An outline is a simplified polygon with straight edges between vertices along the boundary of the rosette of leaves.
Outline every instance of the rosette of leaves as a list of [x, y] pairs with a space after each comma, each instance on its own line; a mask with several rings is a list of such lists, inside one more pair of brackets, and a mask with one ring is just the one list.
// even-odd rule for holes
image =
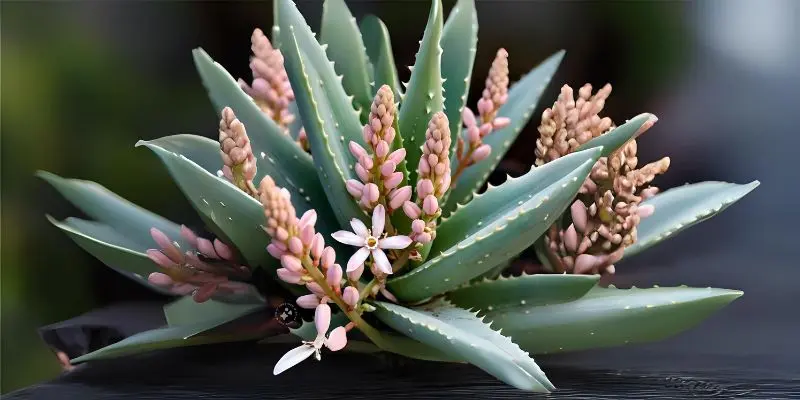
[[[492, 150], [459, 169], [434, 206], [421, 201], [427, 231], [412, 232], [412, 216], [386, 201], [394, 234], [416, 236], [411, 254], [389, 253], [389, 260], [399, 266], [392, 275], [381, 275], [369, 261], [363, 276], [321, 275], [316, 265], [306, 265], [300, 282], [278, 277], [283, 264], [267, 247], [276, 240], [266, 233], [269, 203], [255, 183], [267, 179], [289, 199], [297, 218], [314, 209], [315, 232], [326, 238], [357, 220], [370, 224], [371, 206], [348, 189], [348, 181], [359, 178], [350, 142], [368, 148], [363, 133], [375, 111], [373, 96], [385, 86], [395, 95], [392, 148], [404, 150], [405, 157], [391, 169], [403, 175], [396, 185], [419, 188], [432, 121], [447, 121], [449, 140], [453, 154], [470, 141], [464, 139], [475, 122], [464, 115], [477, 42], [478, 18], [473, 0], [459, 0], [445, 21], [441, 0], [433, 0], [409, 83], [399, 83], [388, 31], [379, 18], [368, 15], [358, 25], [342, 0], [325, 0], [320, 35], [316, 36], [291, 0], [276, 0], [270, 48], [255, 46], [263, 35], [254, 33], [254, 53], [275, 51], [269, 69], [284, 63], [287, 87], [255, 66], [253, 86], [242, 85], [200, 48], [194, 51], [194, 61], [221, 121], [221, 143], [199, 135], [175, 135], [136, 144], [154, 152], [216, 239], [206, 240], [177, 224], [126, 201], [96, 183], [59, 177], [43, 171], [40, 175], [92, 219], [50, 220], [82, 247], [110, 267], [153, 290], [179, 297], [164, 308], [167, 326], [138, 334], [71, 361], [76, 363], [170, 347], [262, 338], [275, 316], [264, 310], [279, 303], [330, 303], [339, 309], [324, 323], [305, 323], [286, 332], [308, 342], [299, 349], [304, 359], [334, 338], [327, 328], [345, 328], [350, 338], [346, 349], [389, 352], [425, 360], [471, 363], [510, 385], [529, 391], [549, 391], [555, 389], [531, 355], [659, 340], [689, 328], [742, 294], [735, 290], [687, 287], [636, 289], [599, 287], [597, 274], [542, 273], [507, 276], [499, 273], [554, 227], [570, 222], [569, 211], [599, 159], [615, 154], [634, 139], [652, 117], [644, 113], [587, 141], [575, 150], [478, 194], [487, 178], [534, 113], [541, 94], [564, 56], [563, 50], [551, 56], [496, 97], [491, 115], [499, 120], [479, 142]], [[638, 225], [638, 239], [625, 248], [630, 257], [721, 211], [757, 186], [708, 181], [666, 191], [644, 200], [656, 210]], [[355, 249], [335, 244], [336, 262], [345, 263]], [[309, 300], [311, 284], [326, 286], [318, 298]], [[245, 153], [225, 153], [227, 139]], [[275, 278], [274, 283], [254, 282], [255, 277]]]

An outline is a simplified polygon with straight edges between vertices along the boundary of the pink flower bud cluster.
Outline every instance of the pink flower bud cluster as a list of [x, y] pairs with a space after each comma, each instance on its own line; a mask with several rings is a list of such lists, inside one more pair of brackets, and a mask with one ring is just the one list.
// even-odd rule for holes
[[507, 127], [511, 121], [506, 117], [497, 117], [498, 110], [506, 103], [508, 96], [509, 75], [508, 64], [508, 54], [506, 50], [501, 48], [497, 53], [486, 79], [486, 84], [481, 97], [477, 104], [479, 120], [470, 108], [464, 107], [462, 114], [462, 122], [465, 128], [466, 143], [463, 137], [458, 139], [456, 154], [459, 161], [459, 168], [455, 177], [457, 178], [465, 168], [486, 159], [491, 154], [491, 146], [483, 143], [482, 139], [495, 130]]
[[256, 28], [251, 37], [251, 47], [253, 54], [250, 62], [250, 66], [253, 76], [252, 86], [240, 79], [239, 84], [242, 89], [251, 96], [265, 114], [279, 125], [285, 129], [290, 123], [294, 121], [295, 117], [289, 110], [288, 106], [295, 98], [284, 65], [284, 59], [280, 51], [273, 48], [269, 40], [261, 30]]
[[219, 124], [219, 137], [220, 151], [223, 162], [223, 174], [226, 178], [243, 191], [255, 197], [259, 194], [253, 183], [257, 170], [257, 165], [245, 127], [236, 117], [233, 111], [229, 106], [222, 110], [222, 117]]
[[363, 139], [369, 148], [369, 152], [358, 144], [351, 141], [349, 145], [350, 152], [357, 160], [354, 169], [359, 179], [348, 180], [346, 184], [348, 192], [359, 201], [360, 206], [367, 211], [371, 211], [379, 204], [383, 204], [390, 213], [399, 208], [411, 198], [412, 192], [410, 185], [399, 187], [404, 179], [404, 174], [396, 169], [405, 159], [406, 153], [404, 147], [392, 151], [396, 133], [393, 124], [395, 119], [396, 107], [392, 90], [388, 85], [383, 85], [378, 91], [371, 106], [368, 122], [363, 129]]
[[426, 134], [426, 139], [418, 167], [418, 182], [416, 186], [416, 202], [406, 201], [403, 205], [403, 209], [406, 215], [413, 220], [411, 238], [418, 243], [426, 244], [435, 238], [435, 221], [441, 213], [440, 202], [449, 189], [451, 181], [450, 154], [451, 139], [448, 119], [443, 112], [437, 112], [430, 120]]
[[193, 247], [182, 252], [179, 244], [171, 239], [161, 231], [156, 228], [151, 228], [151, 236], [161, 249], [150, 249], [146, 251], [147, 256], [164, 271], [149, 274], [148, 280], [151, 284], [164, 288], [177, 295], [192, 295], [195, 302], [204, 302], [217, 295], [236, 294], [241, 294], [254, 291], [254, 287], [246, 283], [237, 281], [230, 281], [229, 278], [246, 279], [250, 277], [250, 272], [249, 268], [236, 263], [233, 250], [218, 239], [212, 241], [199, 237], [187, 227], [181, 226], [181, 237]]

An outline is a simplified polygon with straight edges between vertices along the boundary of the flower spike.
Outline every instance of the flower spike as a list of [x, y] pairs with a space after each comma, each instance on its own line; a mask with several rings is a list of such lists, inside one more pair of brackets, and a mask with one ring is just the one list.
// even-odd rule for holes
[[258, 196], [258, 191], [252, 182], [256, 175], [257, 167], [255, 157], [244, 125], [236, 117], [233, 111], [229, 106], [222, 110], [222, 116], [219, 126], [219, 135], [220, 151], [224, 164], [223, 169], [223, 173], [226, 178], [243, 191], [254, 197]]

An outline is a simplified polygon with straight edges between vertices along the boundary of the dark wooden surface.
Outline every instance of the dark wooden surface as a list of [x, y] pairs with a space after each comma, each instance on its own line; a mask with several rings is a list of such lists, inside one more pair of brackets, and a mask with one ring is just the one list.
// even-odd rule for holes
[[[391, 399], [410, 398], [562, 398], [566, 399], [645, 398], [687, 398], [800, 399], [800, 374], [772, 369], [760, 369], [761, 361], [705, 358], [681, 363], [697, 365], [696, 370], [675, 370], [676, 361], [665, 355], [653, 354], [650, 365], [624, 369], [576, 368], [568, 358], [554, 357], [539, 360], [549, 377], [559, 389], [550, 395], [529, 394], [508, 386], [472, 366], [413, 361], [397, 357], [326, 353], [320, 363], [311, 359], [277, 377], [272, 375], [272, 366], [291, 346], [242, 343], [167, 350], [136, 356], [85, 364], [55, 380], [18, 391], [3, 397], [9, 399], [300, 399], [369, 398]], [[660, 371], [658, 365], [671, 366]]]

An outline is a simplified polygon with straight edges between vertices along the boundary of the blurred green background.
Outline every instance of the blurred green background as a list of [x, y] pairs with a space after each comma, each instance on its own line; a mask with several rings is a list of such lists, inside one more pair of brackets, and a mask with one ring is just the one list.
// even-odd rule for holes
[[[145, 150], [132, 148], [135, 141], [178, 133], [196, 133], [214, 137], [217, 120], [193, 67], [190, 50], [201, 45], [236, 77], [248, 76], [249, 38], [254, 27], [270, 28], [271, 2], [2, 2], [1, 107], [0, 115], [2, 184], [1, 337], [0, 391], [4, 393], [57, 375], [60, 369], [55, 357], [38, 338], [36, 328], [118, 301], [155, 297], [105, 268], [45, 220], [46, 212], [58, 218], [80, 214], [33, 174], [42, 168], [63, 176], [94, 180], [133, 202], [178, 222], [198, 226], [199, 220], [153, 156]], [[606, 112], [618, 122], [644, 111], [678, 110], [683, 105], [694, 111], [720, 99], [692, 103], [692, 95], [682, 101], [674, 83], [679, 79], [691, 81], [694, 71], [713, 74], [703, 62], [713, 44], [699, 28], [723, 11], [691, 2], [627, 2], [477, 1], [480, 18], [479, 46], [471, 96], [473, 105], [494, 52], [502, 45], [510, 51], [511, 75], [514, 80], [556, 50], [567, 49], [566, 58], [535, 114], [554, 100], [561, 84], [613, 83], [614, 91]], [[398, 64], [411, 65], [428, 13], [429, 1], [361, 1], [350, 2], [356, 18], [372, 12], [383, 18], [391, 31]], [[673, 171], [663, 186], [708, 178], [735, 180], [742, 175], [728, 176], [711, 161], [698, 159], [684, 136], [666, 136], [652, 146], [640, 145], [641, 159], [648, 160], [666, 153], [673, 157]], [[536, 122], [528, 127], [510, 153], [510, 161], [531, 164]], [[301, 9], [315, 26], [321, 13], [321, 1], [298, 1]], [[742, 148], [746, 133], [725, 131]], [[738, 64], [726, 58], [719, 64], [732, 69]], [[691, 114], [688, 125], [704, 120], [700, 115]], [[407, 80], [408, 69], [400, 68], [401, 79]], [[448, 11], [455, 1], [443, 1]], [[736, 23], [735, 15], [721, 22]], [[746, 157], [726, 152], [725, 157]]]

